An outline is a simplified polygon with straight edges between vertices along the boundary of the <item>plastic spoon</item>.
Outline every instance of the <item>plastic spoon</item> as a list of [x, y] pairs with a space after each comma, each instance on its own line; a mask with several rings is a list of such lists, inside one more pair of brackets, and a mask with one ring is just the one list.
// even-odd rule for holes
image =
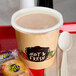
[[67, 76], [67, 51], [69, 51], [71, 49], [72, 45], [72, 39], [71, 35], [67, 32], [63, 32], [63, 34], [62, 32], [59, 38], [59, 41], [58, 42], [59, 46], [63, 52], [62, 62], [61, 67], [61, 76]]

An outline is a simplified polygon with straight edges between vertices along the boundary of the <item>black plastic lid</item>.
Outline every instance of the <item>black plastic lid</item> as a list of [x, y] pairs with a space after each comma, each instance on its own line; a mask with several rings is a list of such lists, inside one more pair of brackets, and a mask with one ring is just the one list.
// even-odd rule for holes
[[37, 6], [47, 7], [52, 8], [53, 8], [53, 0], [37, 0]]

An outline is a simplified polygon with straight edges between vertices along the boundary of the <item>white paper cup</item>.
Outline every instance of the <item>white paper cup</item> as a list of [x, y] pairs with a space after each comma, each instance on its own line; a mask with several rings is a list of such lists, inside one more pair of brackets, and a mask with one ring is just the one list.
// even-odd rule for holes
[[[35, 7], [33, 8], [24, 9], [17, 11], [17, 12], [13, 14], [11, 21], [12, 25], [16, 32], [16, 36], [18, 45], [18, 48], [20, 52], [20, 56], [19, 54], [20, 57], [24, 62], [25, 63], [30, 67], [28, 68], [35, 69], [43, 69], [48, 67], [52, 65], [54, 62], [56, 58], [56, 52], [58, 37], [59, 33], [59, 29], [63, 24], [63, 18], [61, 14], [62, 13], [60, 13], [57, 11], [53, 9], [42, 7]], [[20, 26], [16, 24], [16, 20], [20, 17], [24, 15], [30, 14], [34, 14], [32, 13], [37, 13], [48, 14], [53, 16], [57, 18], [58, 19], [58, 23], [52, 27], [45, 29], [37, 29], [39, 30], [35, 29], [28, 29], [21, 27]]]

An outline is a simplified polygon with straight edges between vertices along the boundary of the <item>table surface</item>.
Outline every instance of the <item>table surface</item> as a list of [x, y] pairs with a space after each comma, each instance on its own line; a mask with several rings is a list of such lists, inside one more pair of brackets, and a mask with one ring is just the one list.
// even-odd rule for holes
[[[16, 37], [15, 37], [15, 32], [14, 32], [14, 29], [11, 26], [0, 26], [0, 50], [5, 50], [5, 49], [7, 50], [7, 49], [16, 49], [17, 48]], [[76, 30], [74, 30], [73, 32], [71, 31], [72, 34], [71, 34], [73, 39], [73, 46], [72, 49], [68, 52], [68, 76], [76, 76], [76, 66], [75, 65], [76, 65], [76, 51], [75, 50], [76, 50], [76, 40], [75, 39], [76, 39]], [[44, 70], [31, 70], [34, 73], [34, 76], [44, 76], [44, 74], [47, 76], [53, 75], [52, 76], [57, 76], [59, 74], [56, 72], [59, 71], [56, 68], [57, 66], [56, 64], [57, 64], [57, 62], [56, 63], [54, 63], [54, 65], [52, 67], [49, 67], [49, 68], [45, 69], [45, 73], [44, 73]], [[61, 28], [60, 30], [61, 33], [63, 31], [65, 30]], [[76, 23], [70, 23], [69, 25], [72, 24], [76, 25]], [[66, 30], [70, 32], [70, 30]], [[61, 58], [58, 54], [59, 58]], [[72, 26], [73, 27], [73, 25]], [[66, 24], [65, 24], [66, 25]], [[67, 24], [68, 25], [68, 24]], [[61, 51], [60, 51], [61, 52]], [[1, 76], [1, 75], [0, 75]]]

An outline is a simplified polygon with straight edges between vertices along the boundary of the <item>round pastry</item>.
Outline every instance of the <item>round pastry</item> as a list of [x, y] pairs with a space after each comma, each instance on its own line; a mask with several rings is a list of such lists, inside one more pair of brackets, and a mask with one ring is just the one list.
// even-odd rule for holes
[[4, 75], [5, 76], [29, 76], [29, 73], [27, 68], [21, 60], [17, 59], [12, 59], [14, 60], [10, 60], [3, 63], [1, 67], [2, 68], [2, 72]]

